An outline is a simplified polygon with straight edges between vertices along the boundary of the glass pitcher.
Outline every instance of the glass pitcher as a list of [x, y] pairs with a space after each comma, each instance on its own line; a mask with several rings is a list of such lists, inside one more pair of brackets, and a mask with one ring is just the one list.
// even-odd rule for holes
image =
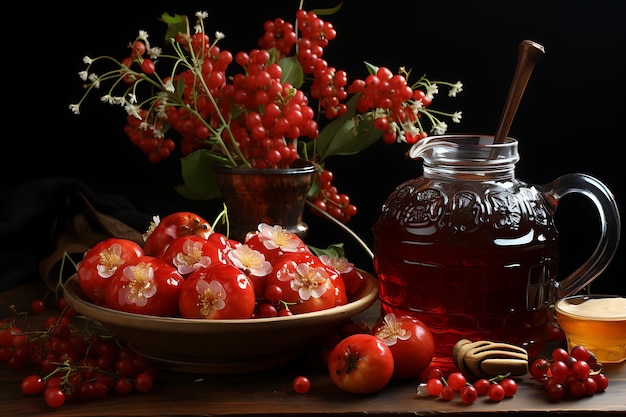
[[[409, 314], [423, 321], [433, 332], [436, 344], [434, 363], [443, 368], [452, 368], [452, 349], [459, 339], [501, 341], [524, 347], [532, 358], [537, 356], [546, 343], [545, 328], [550, 316], [549, 307], [558, 299], [577, 292], [595, 279], [606, 268], [617, 249], [621, 227], [618, 209], [613, 195], [601, 181], [585, 174], [567, 174], [545, 185], [531, 185], [515, 178], [515, 166], [519, 159], [518, 142], [511, 138], [495, 145], [492, 136], [462, 135], [445, 135], [425, 138], [411, 148], [411, 157], [423, 159], [423, 175], [399, 185], [387, 199], [374, 226], [374, 266], [379, 278], [382, 313]], [[601, 220], [601, 235], [595, 251], [585, 263], [568, 277], [557, 281], [558, 259], [558, 233], [553, 220], [560, 198], [571, 193], [581, 193], [593, 201]]]

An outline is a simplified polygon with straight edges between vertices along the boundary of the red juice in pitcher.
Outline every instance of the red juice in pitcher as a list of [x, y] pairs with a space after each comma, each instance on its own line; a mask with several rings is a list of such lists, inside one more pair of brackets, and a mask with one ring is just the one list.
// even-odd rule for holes
[[548, 321], [549, 293], [550, 283], [556, 273], [556, 248], [554, 231], [544, 233], [529, 227], [531, 242], [499, 247], [487, 224], [480, 230], [472, 231], [472, 237], [476, 240], [471, 245], [465, 244], [449, 231], [435, 226], [436, 231], [429, 236], [433, 241], [415, 242], [415, 235], [410, 235], [407, 230], [395, 221], [384, 217], [376, 224], [375, 265], [379, 280], [382, 313], [408, 314], [421, 320], [430, 328], [435, 339], [434, 362], [443, 368], [451, 367], [453, 347], [459, 339], [502, 341], [524, 347], [532, 358], [540, 352], [546, 341], [545, 327]]
[[430, 328], [435, 339], [434, 363], [443, 368], [452, 366], [452, 349], [459, 339], [482, 340], [511, 343], [526, 349], [532, 358], [545, 346], [545, 332], [557, 269], [558, 235], [549, 209], [540, 190], [514, 178], [514, 166], [518, 159], [515, 142], [508, 142], [495, 150], [463, 143], [452, 146], [446, 142], [428, 149], [423, 156], [425, 173], [420, 177], [403, 183], [389, 196], [374, 227], [374, 267], [378, 275], [382, 313], [408, 314], [421, 320]]

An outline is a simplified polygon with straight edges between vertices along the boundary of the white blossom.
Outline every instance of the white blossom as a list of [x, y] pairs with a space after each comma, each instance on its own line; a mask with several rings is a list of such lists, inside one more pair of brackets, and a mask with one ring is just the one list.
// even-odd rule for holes
[[225, 307], [226, 291], [223, 285], [219, 281], [215, 280], [208, 282], [202, 279], [199, 279], [196, 284], [196, 291], [198, 295], [198, 304], [200, 307], [200, 312], [203, 316], [207, 316], [212, 313], [221, 310]]
[[164, 85], [165, 90], [169, 91], [170, 92], [175, 92], [175, 88], [171, 78], [169, 79], [168, 79]]
[[419, 99], [414, 101], [411, 104], [411, 108], [414, 113], [415, 114], [417, 115], [418, 111], [425, 107], [421, 99]]
[[127, 114], [131, 115], [140, 120], [142, 120], [142, 119], [139, 112], [140, 110], [141, 109], [137, 106], [127, 103], [124, 107], [127, 113]]
[[165, 136], [162, 130], [157, 128], [154, 126], [152, 126], [152, 133], [155, 138], [164, 138]]
[[162, 48], [158, 47], [153, 47], [149, 49], [148, 53], [151, 59], [156, 59], [162, 55]]
[[381, 338], [387, 346], [391, 346], [396, 344], [398, 340], [408, 340], [412, 336], [411, 332], [404, 329], [401, 322], [397, 320], [396, 316], [392, 313], [389, 313], [384, 316], [383, 325], [377, 333], [377, 337]]
[[262, 223], [257, 226], [259, 237], [259, 241], [262, 242], [265, 247], [270, 250], [278, 248], [285, 252], [296, 252], [301, 244], [301, 240], [294, 234], [285, 230], [282, 226], [278, 225], [271, 226], [264, 223]]
[[432, 132], [436, 135], [442, 135], [446, 132], [448, 127], [446, 123], [441, 121], [438, 121], [432, 128]]
[[299, 298], [305, 301], [312, 297], [315, 298], [319, 298], [324, 295], [327, 289], [327, 283], [330, 278], [329, 278], [325, 269], [320, 267], [315, 268], [306, 263], [296, 264], [296, 271], [294, 275], [290, 275], [291, 280], [289, 282], [291, 290], [298, 292]]
[[419, 127], [411, 123], [409, 123], [404, 129], [405, 133], [408, 133], [414, 136], [418, 135], [420, 131]]
[[162, 100], [163, 101], [160, 101], [156, 108], [157, 112], [157, 117], [161, 119], [167, 119], [166, 108], [167, 110], [166, 102]]
[[323, 254], [319, 256], [320, 261], [325, 265], [331, 267], [335, 269], [340, 273], [347, 273], [351, 272], [354, 268], [354, 264], [350, 262], [347, 258], [343, 257], [336, 258]]
[[238, 244], [234, 249], [229, 251], [227, 255], [230, 260], [240, 269], [247, 271], [252, 275], [261, 277], [269, 274], [272, 270], [272, 264], [266, 260], [264, 255], [260, 251], [253, 249], [246, 244]]
[[212, 259], [208, 256], [204, 254], [203, 249], [204, 247], [201, 241], [186, 240], [183, 244], [181, 252], [176, 253], [172, 260], [172, 264], [176, 267], [179, 273], [185, 275], [189, 274], [201, 268], [205, 268], [212, 264]]
[[426, 86], [426, 96], [432, 99], [434, 95], [438, 93], [438, 85], [435, 83]]
[[449, 97], [456, 97], [457, 94], [463, 91], [463, 85], [459, 80], [451, 89], [448, 94]]
[[93, 84], [94, 88], [98, 89], [100, 85], [100, 81], [98, 76], [94, 73], [93, 73], [88, 76], [89, 81]]
[[124, 296], [127, 302], [140, 306], [145, 306], [150, 298], [157, 293], [157, 286], [154, 280], [154, 268], [148, 263], [141, 262], [136, 265], [132, 265], [126, 266], [123, 270], [123, 275], [128, 282], [120, 296]]

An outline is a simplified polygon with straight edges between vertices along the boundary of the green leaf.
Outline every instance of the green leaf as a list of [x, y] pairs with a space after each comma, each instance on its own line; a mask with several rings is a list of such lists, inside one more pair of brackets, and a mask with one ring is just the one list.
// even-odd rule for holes
[[172, 38], [176, 38], [179, 33], [189, 34], [189, 24], [187, 16], [183, 15], [176, 14], [173, 16], [166, 13], [161, 14], [161, 20], [166, 23], [168, 27], [165, 34], [165, 39], [168, 43]]
[[343, 243], [335, 243], [337, 244], [332, 244], [328, 246], [328, 247], [324, 249], [315, 247], [309, 245], [309, 247], [313, 253], [317, 256], [326, 255], [332, 258], [340, 258], [345, 257], [345, 251]]
[[314, 180], [307, 194], [308, 198], [315, 198], [319, 193], [320, 189], [319, 176], [316, 175]]
[[333, 155], [352, 155], [362, 151], [377, 142], [383, 134], [383, 132], [373, 127], [373, 122], [371, 113], [361, 115], [358, 124], [355, 124], [356, 112], [356, 106], [360, 96], [356, 95], [350, 99], [347, 103], [348, 110], [344, 115], [334, 120], [323, 128], [316, 140], [308, 143], [308, 151], [310, 155], [315, 151], [321, 161]]
[[286, 57], [279, 60], [278, 64], [282, 69], [281, 83], [287, 83], [291, 84], [294, 88], [300, 88], [304, 81], [304, 75], [303, 70], [301, 65], [295, 57]]
[[216, 183], [214, 166], [224, 161], [221, 158], [204, 149], [196, 151], [181, 159], [181, 171], [184, 184], [175, 187], [176, 191], [185, 197], [194, 200], [208, 200], [222, 196], [221, 195]]
[[379, 67], [368, 62], [364, 62], [365, 65], [367, 70], [370, 75], [375, 75], [378, 71]]
[[331, 15], [334, 14], [339, 11], [343, 4], [341, 1], [338, 5], [333, 8], [318, 9], [314, 9], [310, 12], [314, 13], [319, 16], [327, 15]]

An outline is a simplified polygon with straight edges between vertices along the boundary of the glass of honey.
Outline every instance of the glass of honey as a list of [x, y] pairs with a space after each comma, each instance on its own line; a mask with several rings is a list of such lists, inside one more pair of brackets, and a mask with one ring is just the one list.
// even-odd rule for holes
[[584, 346], [595, 355], [598, 361], [602, 363], [619, 363], [626, 360], [626, 298], [618, 295], [576, 295], [561, 299], [555, 305], [557, 319], [560, 326], [566, 334], [569, 350], [576, 345]]

